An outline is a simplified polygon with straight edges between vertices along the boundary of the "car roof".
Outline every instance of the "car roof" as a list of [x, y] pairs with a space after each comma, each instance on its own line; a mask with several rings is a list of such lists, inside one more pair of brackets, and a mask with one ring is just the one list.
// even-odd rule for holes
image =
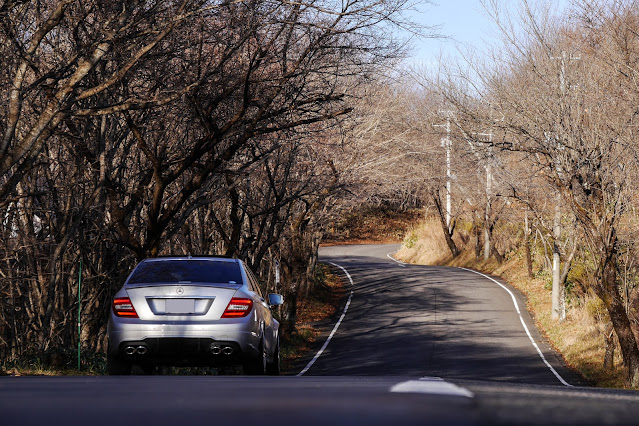
[[171, 260], [172, 261], [179, 260], [183, 261], [198, 260], [213, 261], [220, 262], [237, 263], [241, 263], [238, 259], [229, 257], [221, 256], [194, 256], [190, 255], [184, 256], [185, 255], [179, 256], [170, 255], [168, 256], [162, 256], [154, 258], [148, 258], [143, 260], [143, 262], [154, 262]]

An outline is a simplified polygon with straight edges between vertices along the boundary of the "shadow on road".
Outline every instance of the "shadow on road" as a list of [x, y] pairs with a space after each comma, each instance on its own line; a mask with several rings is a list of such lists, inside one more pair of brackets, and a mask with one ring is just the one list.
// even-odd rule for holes
[[473, 273], [456, 268], [429, 266], [415, 266], [401, 267], [389, 260], [365, 256], [332, 257], [325, 249], [322, 260], [336, 263], [346, 268], [354, 280], [354, 295], [348, 312], [340, 328], [326, 350], [306, 375], [381, 376], [433, 376], [455, 379], [485, 380], [535, 384], [559, 384], [557, 379], [543, 362], [526, 335], [509, 294], [492, 282]]

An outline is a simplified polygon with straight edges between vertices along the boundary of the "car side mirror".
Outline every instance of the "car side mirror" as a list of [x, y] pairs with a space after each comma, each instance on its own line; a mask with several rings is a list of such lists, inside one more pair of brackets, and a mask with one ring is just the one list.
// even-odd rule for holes
[[269, 293], [268, 296], [268, 303], [270, 307], [278, 306], [282, 305], [284, 303], [284, 299], [282, 295], [273, 293]]

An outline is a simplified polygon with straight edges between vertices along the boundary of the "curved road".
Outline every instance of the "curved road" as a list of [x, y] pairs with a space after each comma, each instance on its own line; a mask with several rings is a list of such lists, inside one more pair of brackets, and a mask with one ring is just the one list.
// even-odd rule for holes
[[[380, 245], [376, 246], [340, 246], [323, 248], [320, 253], [322, 260], [339, 265], [349, 272], [354, 282], [354, 297], [340, 329], [324, 353], [306, 374], [321, 375], [368, 375], [436, 376], [451, 379], [475, 379], [546, 385], [557, 385], [561, 382], [543, 361], [525, 331], [510, 294], [496, 283], [474, 272], [457, 268], [405, 265], [391, 260], [388, 255], [400, 247]], [[545, 344], [541, 348], [545, 357], [559, 373], [574, 382], [575, 378]], [[525, 309], [520, 310], [529, 330], [536, 330]], [[517, 306], [525, 307], [525, 303], [520, 299]], [[536, 342], [541, 340], [535, 333]]]
[[280, 425], [382, 425], [465, 424], [469, 425], [552, 424], [635, 424], [639, 418], [639, 395], [634, 391], [606, 390], [582, 387], [578, 380], [539, 336], [525, 310], [515, 308], [525, 306], [520, 296], [499, 282], [471, 271], [454, 268], [403, 265], [387, 257], [397, 246], [331, 246], [321, 250], [322, 260], [336, 265], [336, 271], [353, 282], [352, 294], [339, 321], [327, 329], [333, 331], [319, 354], [309, 354], [296, 377], [186, 377], [0, 377], [0, 425], [30, 425], [53, 424], [77, 425], [150, 424], [157, 425], [254, 423]]

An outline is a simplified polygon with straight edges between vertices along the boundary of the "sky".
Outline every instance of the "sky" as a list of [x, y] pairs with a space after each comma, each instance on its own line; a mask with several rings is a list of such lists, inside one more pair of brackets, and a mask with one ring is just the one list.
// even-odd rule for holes
[[437, 0], [437, 2], [422, 7], [423, 11], [413, 16], [418, 22], [427, 25], [439, 25], [437, 32], [451, 39], [444, 39], [436, 38], [416, 41], [415, 60], [430, 61], [432, 57], [437, 57], [440, 51], [446, 55], [455, 55], [457, 43], [479, 46], [482, 39], [486, 39], [492, 32], [492, 24], [483, 10], [479, 0]]
[[[459, 57], [458, 45], [468, 45], [480, 50], [496, 40], [497, 30], [495, 25], [485, 11], [480, 0], [433, 0], [430, 4], [419, 6], [420, 11], [411, 14], [413, 20], [421, 24], [432, 26], [437, 25], [439, 33], [448, 37], [448, 39], [434, 38], [414, 41], [415, 48], [413, 54], [409, 61], [418, 64], [431, 65], [435, 63], [441, 51], [444, 57]], [[570, 0], [555, 0], [551, 2], [558, 7], [565, 7]], [[518, 4], [517, 0], [502, 1], [508, 8], [516, 8]], [[530, 3], [537, 3], [539, 0], [530, 0]]]

